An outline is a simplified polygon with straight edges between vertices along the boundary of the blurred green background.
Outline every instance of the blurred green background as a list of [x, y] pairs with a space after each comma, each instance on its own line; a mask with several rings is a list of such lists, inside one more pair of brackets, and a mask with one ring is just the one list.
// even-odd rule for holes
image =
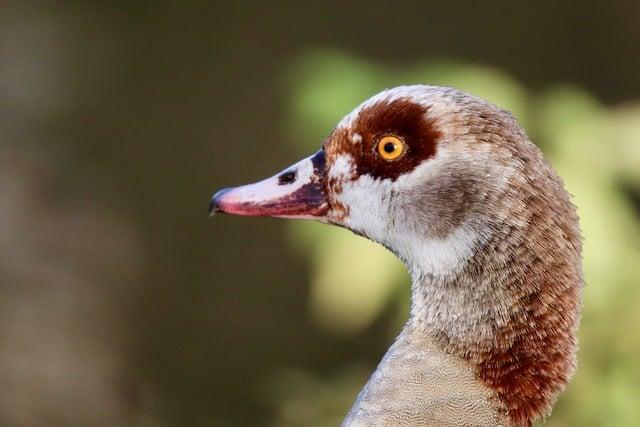
[[579, 370], [546, 426], [640, 426], [640, 9], [637, 0], [442, 2], [239, 2], [117, 1], [49, 2], [6, 0], [0, 3], [0, 426], [337, 426], [407, 316], [409, 279], [402, 266], [388, 252], [346, 231], [310, 223], [220, 216], [208, 221], [205, 208], [215, 189], [264, 177], [316, 150], [335, 123], [361, 101], [384, 88], [399, 84], [422, 83], [456, 86], [511, 110], [564, 178], [578, 206], [585, 238], [585, 298]]

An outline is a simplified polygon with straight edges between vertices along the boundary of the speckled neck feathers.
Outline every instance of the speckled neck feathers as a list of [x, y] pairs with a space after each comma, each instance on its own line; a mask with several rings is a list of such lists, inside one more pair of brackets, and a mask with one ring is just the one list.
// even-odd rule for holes
[[535, 169], [545, 177], [533, 176], [527, 190], [513, 186], [513, 198], [506, 195], [493, 201], [498, 211], [504, 203], [511, 204], [512, 219], [497, 218], [490, 224], [492, 237], [487, 241], [478, 243], [472, 256], [460, 271], [449, 275], [417, 274], [413, 287], [413, 314], [408, 326], [431, 334], [447, 354], [456, 354], [471, 364], [477, 377], [500, 397], [513, 425], [529, 425], [532, 420], [548, 415], [559, 394], [565, 387], [575, 369], [577, 344], [575, 334], [578, 325], [582, 283], [580, 267], [580, 241], [575, 214], [563, 192], [558, 192], [559, 185], [543, 163]]

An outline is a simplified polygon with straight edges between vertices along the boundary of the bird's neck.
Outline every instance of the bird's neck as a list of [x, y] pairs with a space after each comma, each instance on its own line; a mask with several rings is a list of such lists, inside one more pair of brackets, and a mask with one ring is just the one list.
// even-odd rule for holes
[[577, 327], [581, 288], [579, 245], [567, 244], [562, 237], [568, 229], [559, 224], [543, 230], [526, 227], [519, 229], [508, 226], [484, 242], [477, 242], [473, 254], [452, 271], [435, 273], [426, 269], [412, 268], [412, 311], [405, 329], [410, 336], [421, 334], [429, 338], [424, 343], [465, 362], [476, 381], [490, 390], [501, 404], [493, 406], [505, 412], [510, 425], [527, 426], [535, 419], [547, 415], [575, 369], [576, 342], [575, 331]]
[[581, 239], [576, 212], [560, 180], [544, 162], [534, 166], [526, 185], [518, 179], [508, 186], [508, 192], [494, 195], [485, 200], [482, 206], [492, 206], [491, 211], [476, 212], [468, 217], [474, 219], [440, 239], [421, 238], [419, 229], [401, 238], [377, 239], [393, 251], [405, 262], [412, 276], [412, 305], [410, 318], [399, 336], [360, 395], [347, 420], [356, 420], [388, 409], [390, 416], [413, 420], [410, 425], [459, 425], [429, 418], [453, 408], [459, 418], [471, 404], [474, 412], [500, 419], [494, 422], [468, 422], [472, 425], [530, 426], [532, 421], [547, 415], [575, 370], [577, 346], [576, 331], [579, 321], [582, 287]]

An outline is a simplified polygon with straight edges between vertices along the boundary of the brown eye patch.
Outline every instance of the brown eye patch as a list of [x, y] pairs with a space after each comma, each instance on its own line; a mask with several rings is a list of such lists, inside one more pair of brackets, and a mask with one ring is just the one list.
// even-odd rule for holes
[[[353, 131], [362, 136], [361, 149], [357, 156], [357, 175], [369, 174], [377, 178], [396, 180], [400, 175], [411, 171], [418, 165], [435, 154], [437, 141], [441, 136], [441, 132], [435, 128], [433, 122], [426, 116], [427, 108], [406, 98], [402, 98], [391, 101], [381, 101], [362, 110], [352, 126]], [[379, 140], [387, 135], [397, 135], [406, 143], [405, 152], [401, 158], [393, 162], [384, 161], [376, 151]]]

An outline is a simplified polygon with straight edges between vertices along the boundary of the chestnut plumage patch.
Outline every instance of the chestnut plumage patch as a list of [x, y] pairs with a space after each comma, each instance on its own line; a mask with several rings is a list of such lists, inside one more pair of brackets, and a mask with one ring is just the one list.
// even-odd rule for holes
[[[363, 110], [357, 118], [353, 126], [354, 131], [362, 135], [361, 154], [357, 164], [358, 175], [369, 174], [377, 178], [388, 178], [395, 181], [401, 174], [410, 172], [423, 161], [435, 155], [436, 149], [436, 143], [441, 134], [426, 115], [427, 108], [421, 105], [404, 98], [391, 101], [381, 101]], [[392, 161], [384, 161], [376, 151], [378, 141], [388, 135], [393, 135], [402, 139], [406, 145], [406, 153], [396, 160]]]
[[[362, 139], [355, 144], [350, 138], [348, 133], [343, 130], [334, 133], [330, 138], [335, 154], [346, 153], [355, 158], [358, 176], [368, 174], [376, 178], [396, 180], [400, 175], [410, 172], [422, 162], [435, 155], [437, 142], [441, 135], [427, 115], [427, 108], [406, 98], [400, 98], [390, 101], [384, 100], [367, 107], [360, 112], [351, 127], [350, 132], [360, 135]], [[385, 161], [376, 150], [378, 141], [387, 136], [397, 136], [406, 144], [406, 152], [396, 160]]]

